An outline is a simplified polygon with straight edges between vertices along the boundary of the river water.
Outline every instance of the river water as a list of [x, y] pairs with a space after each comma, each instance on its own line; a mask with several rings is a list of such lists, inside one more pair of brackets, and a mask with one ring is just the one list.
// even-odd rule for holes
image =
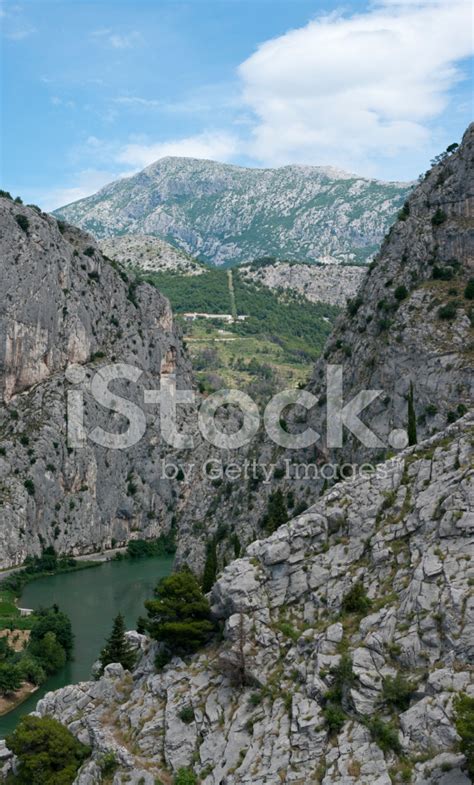
[[111, 561], [94, 568], [37, 579], [26, 586], [21, 598], [20, 606], [35, 609], [57, 603], [70, 617], [75, 636], [74, 659], [44, 684], [39, 690], [13, 711], [0, 718], [0, 738], [11, 732], [23, 715], [33, 711], [38, 700], [48, 691], [89, 679], [91, 668], [111, 630], [113, 619], [120, 611], [124, 616], [128, 629], [134, 629], [138, 616], [145, 614], [143, 604], [145, 600], [152, 597], [153, 590], [159, 579], [171, 573], [174, 558], [167, 556], [135, 560]]

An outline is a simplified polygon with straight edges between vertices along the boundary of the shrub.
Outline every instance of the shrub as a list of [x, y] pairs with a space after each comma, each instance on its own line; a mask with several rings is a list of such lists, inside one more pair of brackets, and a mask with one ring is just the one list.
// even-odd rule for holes
[[394, 294], [396, 300], [400, 301], [404, 300], [408, 296], [408, 292], [407, 288], [403, 285], [400, 285], [395, 289]]
[[87, 247], [86, 247], [83, 253], [87, 256], [89, 257], [93, 257], [95, 252], [95, 248], [93, 246], [89, 246]]
[[97, 761], [102, 775], [107, 777], [111, 775], [115, 772], [119, 765], [116, 756], [114, 752], [108, 752], [103, 755]]
[[438, 311], [438, 315], [440, 319], [448, 320], [452, 320], [456, 317], [457, 309], [455, 302], [450, 302], [444, 306], [440, 307]]
[[35, 494], [35, 485], [32, 479], [31, 478], [27, 478], [24, 482], [24, 486], [30, 496], [34, 496]]
[[155, 591], [155, 599], [147, 601], [145, 605], [148, 615], [145, 625], [151, 636], [158, 641], [163, 642], [172, 653], [183, 654], [194, 652], [207, 642], [215, 626], [210, 622], [210, 606], [197, 581], [190, 571], [182, 570], [160, 581]]
[[382, 696], [384, 701], [395, 708], [405, 711], [409, 708], [411, 697], [415, 689], [414, 685], [407, 680], [403, 675], [398, 674], [394, 677], [387, 676], [383, 681]]
[[90, 750], [74, 738], [71, 732], [57, 721], [49, 717], [40, 718], [29, 715], [22, 718], [14, 731], [6, 740], [8, 748], [18, 757], [18, 769], [12, 782], [16, 785], [72, 785], [78, 770], [84, 761], [90, 754]]
[[188, 704], [188, 706], [183, 707], [180, 711], [178, 715], [181, 721], [186, 724], [189, 724], [193, 722], [195, 718], [194, 710], [192, 706]]
[[214, 537], [207, 543], [206, 550], [206, 557], [202, 581], [202, 588], [204, 593], [208, 593], [212, 588], [215, 582], [217, 573], [218, 566], [217, 555], [216, 538]]
[[398, 753], [401, 751], [401, 745], [399, 739], [397, 728], [392, 724], [383, 722], [377, 715], [366, 721], [367, 727], [373, 739], [384, 753], [391, 751]]
[[177, 773], [174, 779], [174, 785], [197, 785], [198, 781], [196, 776], [192, 769], [186, 768], [180, 768]]
[[465, 288], [464, 292], [464, 296], [466, 299], [473, 300], [474, 298], [474, 278], [471, 278]]
[[0, 189], [0, 197], [6, 198], [12, 200], [13, 200], [13, 198], [10, 192]]
[[347, 310], [350, 316], [354, 316], [362, 305], [363, 304], [363, 300], [361, 296], [357, 296], [357, 297], [353, 299], [349, 299], [347, 305]]
[[408, 421], [407, 426], [408, 442], [410, 446], [417, 444], [417, 421], [414, 400], [414, 391], [413, 384], [411, 381], [408, 394], [407, 403], [408, 410], [407, 413], [407, 419]]
[[15, 219], [19, 227], [26, 233], [28, 233], [29, 229], [29, 222], [28, 218], [24, 215], [20, 213], [18, 213], [15, 217]]
[[438, 226], [442, 224], [447, 220], [447, 216], [444, 211], [440, 208], [438, 207], [431, 220], [433, 226]]
[[20, 670], [17, 665], [9, 663], [0, 663], [0, 695], [6, 695], [19, 689], [22, 683], [22, 675]]
[[328, 703], [323, 710], [323, 714], [326, 725], [330, 733], [336, 734], [340, 732], [347, 718], [346, 714], [340, 705]]
[[433, 269], [433, 273], [432, 275], [433, 279], [449, 281], [454, 277], [454, 271], [452, 267], [442, 267], [435, 265]]
[[455, 726], [461, 740], [460, 745], [461, 752], [465, 755], [467, 764], [467, 770], [470, 776], [474, 778], [474, 697], [470, 697], [465, 694], [460, 694], [454, 699], [454, 705]]
[[409, 201], [406, 201], [401, 209], [398, 213], [398, 219], [403, 221], [407, 219], [410, 213], [410, 206], [408, 202]]
[[362, 582], [360, 581], [354, 584], [344, 597], [341, 604], [341, 611], [348, 613], [366, 613], [370, 608], [372, 604], [371, 601], [367, 595]]

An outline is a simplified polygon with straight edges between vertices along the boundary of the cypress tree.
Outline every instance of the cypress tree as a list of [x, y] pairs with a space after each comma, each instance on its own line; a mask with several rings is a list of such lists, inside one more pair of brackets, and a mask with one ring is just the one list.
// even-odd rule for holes
[[126, 670], [131, 670], [135, 664], [136, 656], [130, 644], [125, 636], [125, 624], [123, 616], [119, 612], [114, 621], [112, 631], [100, 656], [100, 661], [103, 668], [110, 663], [120, 663]]
[[203, 575], [202, 584], [203, 593], [206, 593], [210, 591], [215, 582], [217, 573], [217, 551], [215, 538], [212, 538], [207, 544], [206, 558]]
[[268, 501], [268, 505], [267, 514], [265, 518], [265, 528], [270, 533], [274, 532], [278, 527], [288, 521], [288, 513], [282, 490], [280, 489], [271, 494]]
[[417, 430], [416, 415], [414, 405], [414, 395], [413, 384], [414, 383], [410, 382], [410, 387], [408, 397], [408, 442], [410, 446], [417, 444]]

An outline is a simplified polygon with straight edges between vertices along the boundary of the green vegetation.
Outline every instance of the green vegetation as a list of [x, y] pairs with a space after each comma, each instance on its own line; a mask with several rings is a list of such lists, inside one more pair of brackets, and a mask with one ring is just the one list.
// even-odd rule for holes
[[358, 581], [350, 589], [343, 598], [341, 605], [341, 611], [344, 613], [352, 613], [363, 614], [369, 611], [372, 605], [372, 603], [366, 592], [362, 582]]
[[461, 752], [465, 755], [467, 764], [467, 770], [470, 776], [474, 778], [474, 697], [470, 697], [465, 694], [459, 694], [454, 701], [455, 723], [456, 729], [461, 739], [460, 746]]
[[447, 320], [452, 320], [456, 317], [457, 311], [457, 307], [455, 302], [451, 301], [438, 309], [438, 315], [440, 319]]
[[[247, 320], [229, 324], [219, 321], [199, 320], [183, 323], [187, 345], [204, 389], [215, 389], [217, 385], [208, 380], [211, 370], [221, 374], [224, 382], [244, 389], [265, 373], [269, 376], [276, 374], [283, 380], [295, 386], [306, 379], [314, 361], [319, 355], [339, 311], [336, 307], [320, 303], [310, 303], [305, 298], [287, 291], [274, 291], [248, 280], [237, 270], [233, 270], [233, 293], [229, 288], [228, 270], [210, 269], [197, 277], [170, 272], [148, 274], [136, 273], [137, 281], [143, 278], [154, 285], [170, 299], [174, 312], [178, 315], [188, 312], [232, 314], [234, 303], [238, 314], [248, 316]], [[214, 356], [203, 354], [207, 349], [212, 349]]]
[[179, 713], [179, 717], [183, 723], [188, 724], [194, 721], [195, 717], [193, 706], [189, 705], [182, 708]]
[[11, 785], [71, 785], [75, 778], [78, 770], [83, 763], [90, 755], [90, 750], [75, 739], [71, 732], [57, 721], [49, 717], [39, 718], [30, 715], [22, 718], [15, 731], [6, 740], [8, 748], [18, 757], [18, 772], [10, 778]]
[[408, 291], [405, 285], [400, 285], [395, 289], [394, 294], [394, 296], [396, 300], [400, 302], [405, 299], [408, 295]]
[[262, 527], [270, 534], [276, 530], [280, 526], [288, 521], [289, 517], [284, 495], [281, 489], [278, 489], [270, 495], [268, 500], [267, 511], [261, 522]]
[[445, 212], [440, 208], [438, 207], [431, 220], [433, 226], [438, 226], [442, 224], [447, 220], [447, 216]]
[[373, 739], [384, 753], [392, 751], [398, 754], [402, 751], [397, 728], [393, 724], [382, 721], [381, 718], [376, 715], [366, 721], [366, 725]]
[[214, 630], [214, 626], [210, 619], [210, 606], [193, 574], [188, 570], [182, 570], [160, 581], [155, 591], [155, 599], [145, 602], [148, 618], [140, 623], [154, 639], [164, 644], [165, 650], [171, 655], [192, 653], [206, 643]]
[[408, 435], [408, 442], [410, 446], [417, 444], [417, 422], [415, 409], [414, 404], [414, 389], [411, 381], [407, 401], [408, 411], [407, 415], [408, 421], [407, 431]]
[[208, 593], [211, 589], [216, 579], [218, 566], [217, 553], [217, 545], [216, 538], [212, 537], [208, 542], [206, 548], [206, 559], [203, 573], [202, 588], [204, 593]]
[[464, 296], [466, 299], [473, 300], [474, 298], [474, 278], [470, 278], [465, 288], [464, 292]]
[[126, 555], [133, 559], [154, 557], [155, 556], [172, 555], [176, 552], [175, 531], [173, 528], [168, 534], [164, 534], [155, 539], [149, 540], [134, 540], [129, 542], [127, 546]]
[[409, 708], [411, 697], [415, 690], [414, 685], [406, 679], [403, 675], [399, 673], [394, 677], [387, 676], [383, 681], [382, 697], [385, 703], [403, 712]]
[[100, 655], [100, 661], [103, 670], [108, 664], [115, 663], [119, 663], [127, 670], [132, 670], [136, 660], [136, 655], [125, 635], [126, 630], [123, 616], [119, 613], [114, 620], [112, 631]]
[[24, 215], [20, 213], [16, 214], [15, 219], [19, 227], [26, 233], [28, 233], [29, 229], [29, 222], [28, 218]]
[[174, 785], [197, 785], [198, 781], [196, 776], [192, 769], [186, 768], [180, 768], [177, 773], [174, 779]]
[[331, 669], [331, 674], [333, 678], [332, 684], [330, 688], [326, 693], [324, 697], [324, 708], [323, 713], [326, 725], [331, 733], [337, 733], [340, 731], [348, 717], [346, 710], [350, 703], [349, 692], [354, 682], [355, 678], [352, 666], [352, 660], [348, 654], [343, 654], [338, 665]]

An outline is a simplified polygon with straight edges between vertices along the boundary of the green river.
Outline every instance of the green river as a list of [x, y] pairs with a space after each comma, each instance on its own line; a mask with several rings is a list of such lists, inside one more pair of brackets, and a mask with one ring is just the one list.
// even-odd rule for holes
[[26, 586], [19, 603], [21, 607], [38, 608], [56, 603], [70, 616], [75, 637], [74, 660], [68, 663], [63, 669], [48, 680], [42, 687], [23, 703], [7, 715], [0, 717], [0, 738], [11, 732], [23, 715], [33, 711], [38, 700], [48, 691], [89, 679], [92, 664], [97, 658], [106, 638], [110, 633], [113, 619], [118, 612], [122, 612], [128, 628], [134, 629], [138, 616], [144, 615], [143, 602], [151, 597], [157, 580], [171, 573], [174, 558], [167, 556], [135, 560], [111, 561], [95, 568], [37, 579]]

